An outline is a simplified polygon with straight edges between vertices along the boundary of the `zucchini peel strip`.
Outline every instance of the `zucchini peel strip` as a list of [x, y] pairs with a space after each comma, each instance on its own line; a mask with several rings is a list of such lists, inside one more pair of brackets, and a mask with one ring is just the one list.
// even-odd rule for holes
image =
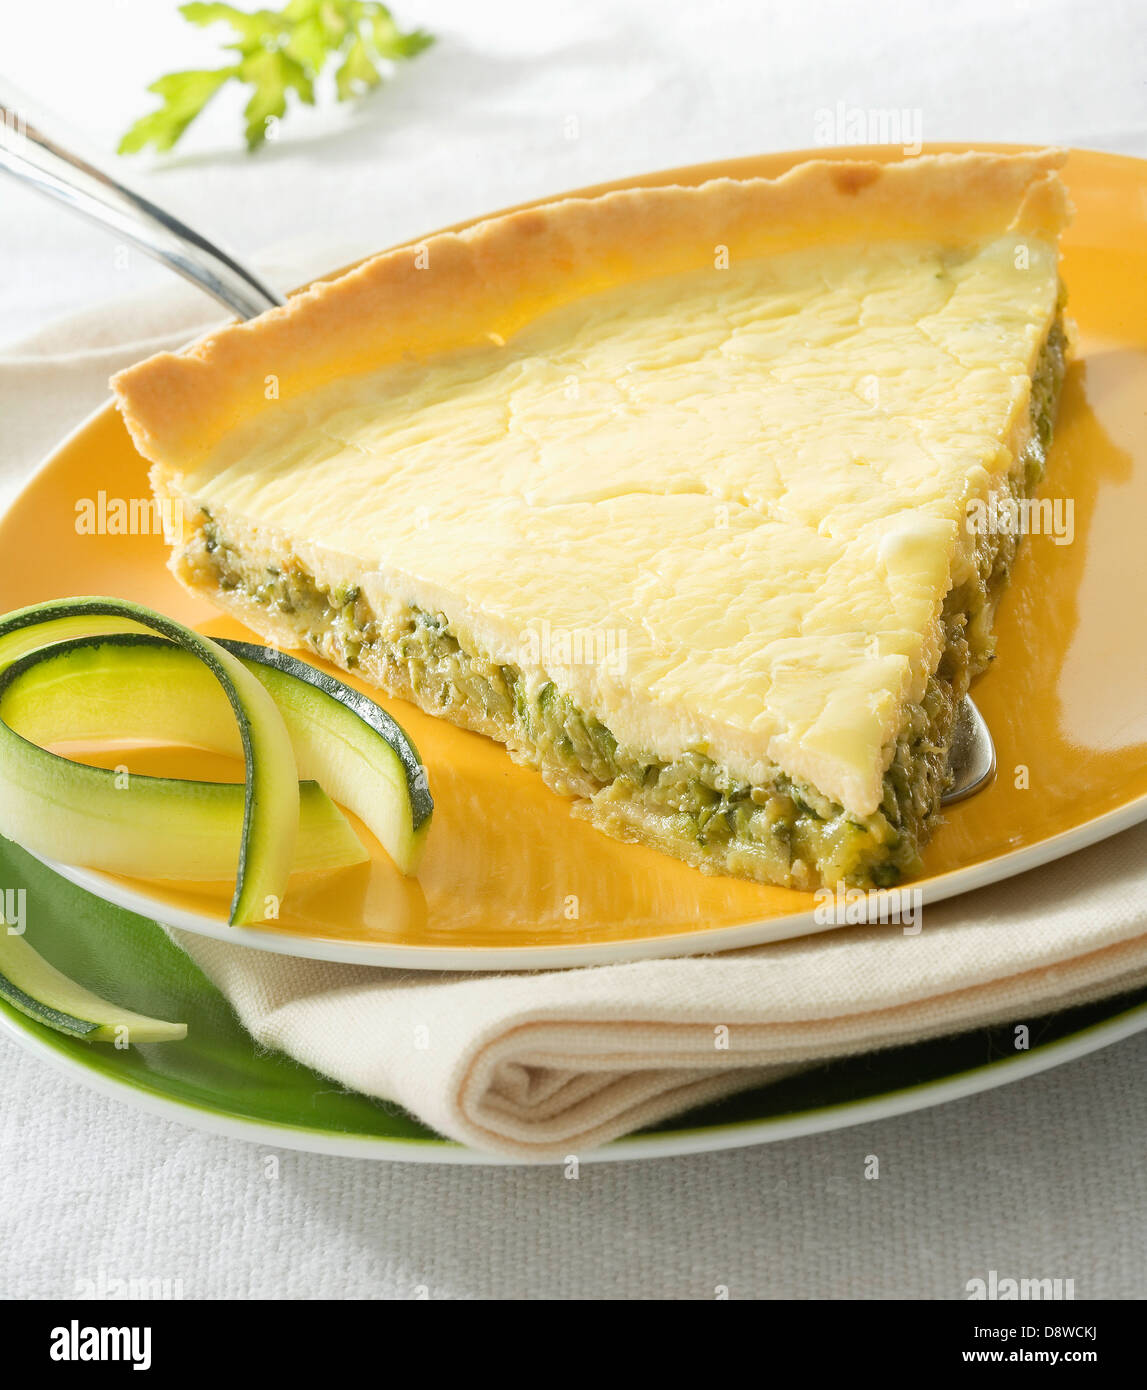
[[42, 957], [19, 935], [10, 935], [0, 922], [0, 998], [28, 1017], [57, 1031], [86, 1042], [104, 1042], [119, 1045], [183, 1040], [187, 1032], [186, 1024], [167, 1022], [122, 1009], [72, 981]]
[[[370, 858], [325, 786], [362, 819], [405, 874], [416, 872], [434, 808], [419, 755], [400, 725], [369, 698], [295, 658], [262, 646], [208, 639], [138, 604], [95, 597], [38, 604], [0, 618], [0, 833], [47, 857], [138, 877], [211, 880], [229, 877], [239, 854], [229, 921], [240, 926], [275, 915], [291, 871], [330, 870]], [[117, 1007], [67, 978], [0, 920], [0, 999], [45, 1026], [86, 1042], [144, 1043], [179, 1040], [187, 1028]], [[77, 763], [43, 746], [60, 740], [155, 739], [243, 756], [246, 776], [242, 784], [151, 777]]]
[[[148, 739], [197, 746], [233, 756], [242, 754], [237, 729], [225, 699], [209, 672], [185, 651], [149, 633], [117, 633], [104, 636], [72, 638], [21, 659], [0, 676], [0, 720], [35, 745], [62, 740]], [[321, 788], [363, 821], [404, 874], [414, 874], [426, 843], [434, 806], [417, 749], [394, 719], [369, 698], [290, 655], [259, 646], [219, 638], [219, 644], [239, 659], [270, 693], [286, 724], [300, 777], [304, 779], [300, 829], [297, 868], [341, 867], [320, 862], [309, 843], [316, 830], [313, 811], [309, 828], [307, 791]], [[225, 875], [153, 871], [151, 877], [221, 877]], [[360, 851], [350, 863], [369, 857], [347, 824], [346, 835]], [[84, 832], [85, 848], [99, 838], [99, 827]], [[212, 783], [202, 795], [222, 795]], [[66, 859], [60, 851], [47, 857]]]
[[[274, 916], [285, 893], [294, 858], [300, 818], [300, 795], [294, 751], [282, 716], [267, 690], [232, 653], [183, 625], [136, 604], [110, 598], [94, 597], [49, 602], [17, 611], [0, 620], [0, 698], [39, 650], [70, 638], [150, 630], [192, 656], [206, 668], [224, 693], [234, 715], [246, 770], [239, 856], [229, 920], [232, 925], [248, 925]], [[49, 758], [69, 769], [68, 776], [95, 786], [100, 772], [47, 753], [5, 726], [0, 729], [5, 751], [0, 762], [0, 833], [35, 850], [36, 827], [21, 818], [34, 800], [49, 811], [60, 786], [45, 788], [41, 780]], [[155, 798], [155, 814], [167, 814], [162, 808], [173, 798], [158, 785], [143, 790]], [[183, 799], [194, 806], [196, 790], [213, 784], [179, 782], [181, 788], [193, 788]], [[166, 779], [148, 779], [155, 785]]]

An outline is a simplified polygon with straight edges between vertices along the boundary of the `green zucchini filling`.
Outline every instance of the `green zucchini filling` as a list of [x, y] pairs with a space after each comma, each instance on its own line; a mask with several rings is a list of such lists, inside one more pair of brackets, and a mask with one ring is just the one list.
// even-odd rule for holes
[[[228, 540], [216, 519], [204, 511], [179, 563], [196, 585], [205, 582], [288, 625], [312, 651], [368, 678], [453, 722], [491, 734], [540, 771], [554, 790], [584, 798], [578, 809], [609, 834], [654, 845], [701, 868], [799, 887], [843, 882], [861, 887], [888, 887], [921, 870], [920, 851], [934, 824], [950, 776], [948, 762], [957, 710], [970, 682], [994, 657], [991, 623], [996, 602], [1006, 585], [1018, 543], [1018, 534], [991, 529], [978, 537], [974, 575], [948, 593], [943, 612], [944, 653], [920, 703], [909, 708], [884, 779], [884, 798], [875, 814], [858, 820], [808, 785], [795, 782], [779, 769], [764, 783], [749, 785], [699, 751], [669, 761], [620, 745], [608, 727], [549, 684], [532, 683], [521, 669], [465, 649], [444, 616], [411, 606], [396, 618], [380, 619], [357, 587], [324, 588], [296, 561], [256, 567]], [[1011, 470], [1004, 488], [1014, 502], [1030, 495], [1042, 477], [1064, 370], [1065, 337], [1058, 318], [1045, 342], [1032, 384], [1030, 442]]]

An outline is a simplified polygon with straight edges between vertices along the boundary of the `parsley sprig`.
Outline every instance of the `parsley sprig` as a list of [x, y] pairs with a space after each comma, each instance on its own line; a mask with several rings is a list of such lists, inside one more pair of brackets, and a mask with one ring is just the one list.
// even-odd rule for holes
[[180, 71], [160, 78], [147, 89], [161, 98], [161, 105], [134, 123], [120, 141], [119, 153], [134, 153], [152, 144], [159, 151], [171, 150], [217, 92], [234, 79], [252, 88], [244, 113], [247, 148], [255, 150], [267, 137], [270, 122], [284, 116], [290, 91], [305, 104], [315, 104], [314, 80], [329, 63], [336, 60], [335, 87], [339, 101], [349, 100], [378, 86], [392, 64], [415, 57], [434, 41], [424, 30], [401, 31], [386, 5], [371, 0], [289, 0], [280, 11], [261, 9], [249, 12], [225, 3], [185, 3], [179, 12], [191, 23], [204, 28], [222, 21], [230, 25], [235, 38], [223, 47], [236, 55], [234, 61], [216, 69]]

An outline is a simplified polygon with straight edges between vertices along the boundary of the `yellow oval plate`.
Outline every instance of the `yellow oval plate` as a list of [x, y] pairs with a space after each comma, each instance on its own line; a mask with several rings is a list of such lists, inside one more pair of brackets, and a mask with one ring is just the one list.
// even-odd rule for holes
[[[1078, 213], [1064, 240], [1064, 276], [1079, 334], [1042, 495], [1062, 500], [1061, 519], [1072, 519], [1069, 544], [1041, 534], [1026, 539], [998, 617], [998, 660], [973, 691], [996, 741], [1000, 771], [992, 787], [951, 809], [925, 854], [924, 901], [934, 901], [1027, 870], [1147, 818], [1147, 649], [1139, 630], [1147, 604], [1147, 549], [1141, 540], [1147, 501], [1147, 161], [1076, 150], [1064, 171]], [[225, 925], [229, 886], [200, 892], [52, 866], [91, 891], [156, 920], [276, 952], [419, 969], [532, 969], [729, 949], [816, 931], [812, 895], [702, 874], [657, 852], [612, 841], [570, 814], [570, 806], [492, 742], [437, 721], [400, 701], [381, 700], [414, 737], [428, 767], [437, 813], [418, 880], [403, 880], [379, 849], [366, 866], [296, 884], [277, 924], [242, 931]], [[0, 523], [0, 611], [62, 595], [108, 593], [141, 601], [215, 635], [250, 636], [183, 591], [167, 573], [161, 535], [77, 535], [77, 504], [83, 499], [148, 499], [147, 471], [109, 402], [58, 448]], [[758, 157], [667, 171], [607, 187], [699, 182], [718, 176], [774, 176], [809, 156], [897, 158], [885, 149], [834, 149]], [[160, 750], [132, 750], [133, 769], [179, 773], [178, 760]]]

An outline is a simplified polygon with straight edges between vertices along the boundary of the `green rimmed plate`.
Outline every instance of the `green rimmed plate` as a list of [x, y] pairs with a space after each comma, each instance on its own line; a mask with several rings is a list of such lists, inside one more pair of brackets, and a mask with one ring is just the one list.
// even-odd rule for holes
[[[267, 1145], [356, 1157], [421, 1162], [496, 1163], [505, 1161], [466, 1149], [435, 1134], [398, 1107], [334, 1088], [329, 1080], [280, 1054], [260, 1050], [240, 1026], [223, 996], [157, 925], [94, 897], [63, 879], [11, 843], [0, 840], [0, 886], [26, 890], [28, 941], [67, 975], [132, 1010], [188, 1023], [188, 1037], [180, 1043], [147, 1045], [121, 1050], [107, 1044], [87, 1044], [54, 1032], [0, 1001], [0, 1027], [17, 1042], [99, 1090], [191, 1126]], [[843, 1060], [759, 1090], [748, 1091], [613, 1143], [587, 1157], [594, 1160], [620, 1160], [684, 1154], [769, 1142], [874, 1120], [958, 1098], [1033, 1074], [1147, 1029], [1147, 989], [1032, 1022], [1030, 1051], [1014, 1053], [1010, 1028], [978, 1030], [960, 1036]]]

